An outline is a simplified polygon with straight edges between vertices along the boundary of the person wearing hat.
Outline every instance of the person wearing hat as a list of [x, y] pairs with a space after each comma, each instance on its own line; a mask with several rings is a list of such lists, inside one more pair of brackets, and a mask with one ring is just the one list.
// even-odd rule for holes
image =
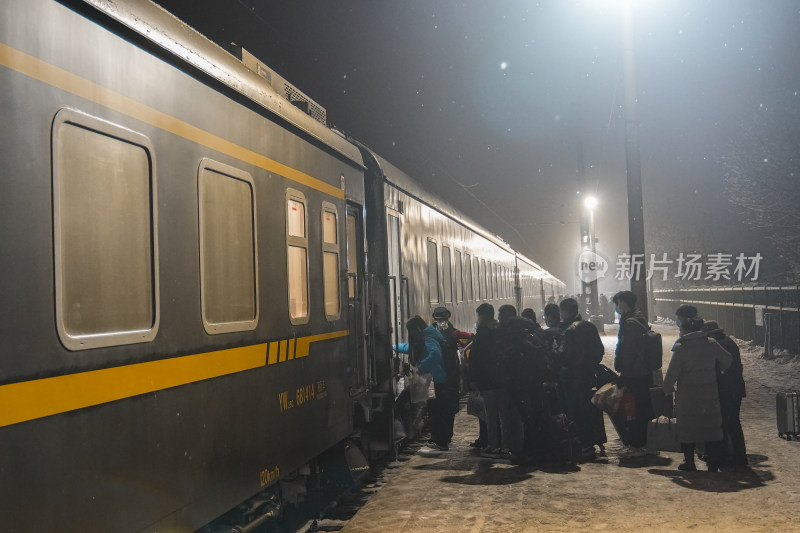
[[[702, 327], [702, 331], [724, 348], [732, 357], [731, 365], [724, 371], [717, 370], [717, 381], [723, 429], [723, 439], [726, 445], [722, 451], [722, 462], [739, 466], [747, 465], [746, 447], [740, 419], [740, 411], [742, 399], [746, 396], [745, 383], [743, 379], [743, 369], [739, 347], [734, 340], [725, 334], [716, 321], [706, 321]], [[733, 451], [732, 455], [728, 454], [729, 444]]]
[[455, 328], [449, 320], [451, 313], [446, 307], [440, 306], [434, 309], [432, 315], [435, 325], [445, 339], [442, 348], [443, 364], [446, 375], [446, 383], [439, 385], [435, 384], [437, 404], [436, 418], [432, 412], [431, 417], [437, 420], [439, 426], [437, 430], [439, 439], [448, 445], [451, 440], [454, 430], [454, 418], [459, 408], [459, 385], [460, 379], [458, 357], [458, 341]]

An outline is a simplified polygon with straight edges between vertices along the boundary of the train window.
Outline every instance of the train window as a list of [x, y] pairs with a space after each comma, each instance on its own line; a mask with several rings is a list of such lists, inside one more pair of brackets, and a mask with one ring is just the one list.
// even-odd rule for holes
[[485, 274], [487, 290], [487, 295], [488, 299], [494, 299], [495, 297], [494, 286], [493, 282], [494, 270], [493, 266], [491, 262], [487, 261]]
[[155, 337], [159, 326], [159, 308], [156, 173], [152, 144], [145, 136], [122, 127], [74, 110], [62, 109], [55, 116], [52, 127], [54, 246], [57, 330], [62, 343], [70, 351], [151, 341]]
[[304, 195], [295, 189], [288, 189], [286, 202], [287, 208], [287, 260], [288, 282], [288, 300], [290, 320], [292, 324], [303, 324], [309, 321], [308, 257], [308, 242], [306, 216], [306, 200]]
[[353, 300], [356, 296], [357, 262], [357, 253], [356, 249], [357, 243], [357, 225], [356, 217], [347, 213], [346, 220], [347, 244], [347, 260], [348, 286], [349, 298]]
[[322, 202], [322, 219], [323, 237], [322, 241], [323, 265], [324, 305], [326, 318], [331, 321], [336, 320], [340, 317], [339, 271], [339, 253], [337, 232], [338, 228], [338, 213], [336, 208], [332, 203]]
[[473, 286], [475, 290], [475, 301], [480, 302], [483, 298], [481, 295], [481, 265], [480, 260], [476, 257], [473, 262], [472, 275], [472, 280]]
[[446, 245], [442, 245], [442, 270], [444, 297], [445, 302], [451, 303], [453, 300], [452, 277], [452, 270], [451, 251], [450, 247]]
[[485, 259], [480, 259], [479, 279], [480, 291], [482, 300], [488, 300], [489, 298], [487, 291], [486, 276], [486, 263]]
[[205, 158], [200, 162], [198, 174], [199, 228], [201, 292], [201, 313], [204, 327], [207, 333], [214, 334], [255, 329], [258, 317], [257, 302], [257, 260], [255, 203], [253, 180], [249, 173], [209, 159]]
[[456, 250], [455, 253], [455, 302], [462, 302], [464, 298], [463, 280], [463, 276], [462, 274], [463, 270], [462, 255], [460, 251]]
[[437, 243], [431, 240], [427, 240], [427, 262], [428, 276], [429, 298], [430, 303], [439, 303], [439, 287], [438, 262]]
[[473, 297], [472, 286], [473, 283], [472, 278], [472, 267], [471, 258], [470, 254], [465, 254], [464, 273], [464, 284], [465, 294], [464, 296], [466, 301], [473, 301]]

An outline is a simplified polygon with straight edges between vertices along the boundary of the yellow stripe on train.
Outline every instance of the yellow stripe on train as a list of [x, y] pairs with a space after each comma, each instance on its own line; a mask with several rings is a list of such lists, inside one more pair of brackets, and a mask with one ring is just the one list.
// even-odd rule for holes
[[[289, 340], [272, 342], [98, 370], [34, 380], [0, 386], [0, 427], [103, 404], [122, 399], [253, 369], [276, 363], [279, 359], [277, 347], [283, 347], [283, 361], [287, 358], [286, 349], [290, 344]], [[348, 330], [291, 339], [294, 359], [308, 356], [311, 343], [348, 336]]]

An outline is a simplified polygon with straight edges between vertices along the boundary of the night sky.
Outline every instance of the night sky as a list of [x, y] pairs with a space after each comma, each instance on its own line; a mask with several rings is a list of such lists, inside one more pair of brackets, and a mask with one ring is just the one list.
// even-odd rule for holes
[[[619, 252], [627, 250], [627, 223], [621, 25], [619, 1], [579, 0], [467, 2], [446, 0], [228, 1], [159, 0], [159, 4], [223, 47], [240, 44], [327, 109], [329, 123], [364, 143], [574, 287], [575, 265], [580, 248], [579, 153], [583, 154], [586, 189], [599, 197], [597, 220], [598, 251], [614, 263]], [[794, 175], [800, 154], [800, 4], [795, 0], [639, 0], [633, 7], [647, 253], [762, 253], [761, 279], [790, 280], [794, 274], [779, 242], [799, 237], [800, 225], [765, 217], [773, 201], [755, 186], [754, 200], [729, 183], [732, 169], [752, 185], [783, 179], [783, 197], [799, 194]], [[786, 236], [776, 236], [775, 224], [787, 224]], [[608, 282], [600, 291], [613, 291], [619, 286]]]

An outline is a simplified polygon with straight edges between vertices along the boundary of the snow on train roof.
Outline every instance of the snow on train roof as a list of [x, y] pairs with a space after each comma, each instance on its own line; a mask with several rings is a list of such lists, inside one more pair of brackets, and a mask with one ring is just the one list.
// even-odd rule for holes
[[387, 181], [398, 188], [461, 224], [511, 253], [515, 253], [520, 260], [543, 273], [545, 278], [556, 281], [560, 284], [564, 284], [535, 262], [515, 250], [498, 236], [493, 235], [477, 223], [466, 216], [460, 211], [437, 196], [424, 189], [420, 183], [391, 163], [367, 148], [378, 163]]
[[337, 133], [315, 120], [293, 105], [272, 88], [263, 78], [243, 65], [241, 61], [159, 6], [147, 0], [132, 1], [120, 0], [83, 0], [88, 4], [134, 31], [180, 59], [241, 94], [261, 107], [329, 147], [361, 168], [363, 164], [359, 150]]

